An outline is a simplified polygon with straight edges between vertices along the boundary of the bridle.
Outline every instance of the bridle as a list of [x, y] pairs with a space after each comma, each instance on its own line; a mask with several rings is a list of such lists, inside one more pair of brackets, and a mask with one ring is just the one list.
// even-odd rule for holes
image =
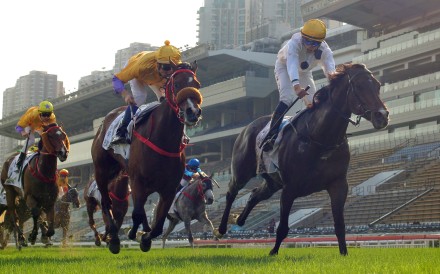
[[[182, 73], [189, 73], [193, 76], [194, 80], [198, 82], [195, 74], [192, 70], [188, 69], [178, 69], [171, 75], [167, 82], [166, 87], [165, 94], [166, 98], [166, 102], [176, 115], [176, 116], [181, 123], [184, 124], [183, 111], [179, 109], [174, 91], [174, 78], [177, 74]], [[168, 157], [174, 157], [178, 158], [181, 156], [182, 152], [189, 143], [189, 139], [185, 134], [180, 145], [178, 152], [169, 152], [159, 147], [146, 138], [140, 134], [135, 130], [133, 130], [133, 135], [138, 138], [141, 142], [145, 144], [153, 150], [161, 155]]]
[[353, 121], [350, 116], [346, 116], [345, 114], [341, 112], [339, 108], [335, 107], [334, 106], [331, 95], [330, 97], [330, 101], [332, 105], [332, 110], [339, 114], [342, 118], [346, 120], [355, 126], [359, 126], [361, 118], [366, 117], [369, 113], [373, 112], [363, 104], [361, 99], [358, 93], [358, 91], [354, 86], [354, 79], [360, 75], [362, 75], [366, 74], [372, 78], [372, 79], [376, 79], [372, 76], [372, 72], [367, 69], [358, 72], [353, 75], [351, 75], [347, 70], [346, 76], [347, 74], [348, 82], [348, 89], [347, 89], [345, 105], [349, 104], [348, 103], [348, 99], [351, 92], [352, 93], [358, 104], [357, 104], [356, 108], [360, 110], [361, 114], [358, 114], [356, 119], [357, 120]]
[[192, 70], [188, 69], [178, 69], [172, 74], [166, 84], [165, 95], [165, 96], [167, 100], [166, 101], [169, 106], [174, 112], [181, 123], [184, 124], [184, 111], [180, 109], [177, 103], [177, 102], [174, 90], [174, 78], [177, 74], [184, 73], [190, 73], [195, 81], [199, 82], [196, 77], [195, 73]]
[[[197, 192], [198, 196], [197, 197], [199, 197], [203, 200], [205, 200], [205, 192], [210, 189], [212, 189], [212, 184], [209, 177], [205, 177], [197, 182]], [[185, 191], [183, 191], [182, 194], [184, 195], [192, 201], [194, 202], [196, 198], [196, 197], [193, 197], [192, 195]], [[205, 184], [205, 188], [204, 186]]]

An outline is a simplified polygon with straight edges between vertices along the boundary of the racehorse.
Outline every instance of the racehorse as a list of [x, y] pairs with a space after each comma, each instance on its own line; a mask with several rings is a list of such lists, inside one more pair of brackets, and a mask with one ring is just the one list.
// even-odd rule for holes
[[[108, 187], [109, 191], [109, 195], [111, 199], [112, 203], [112, 208], [113, 214], [118, 230], [119, 230], [122, 225], [123, 221], [128, 209], [129, 204], [129, 200], [130, 190], [128, 176], [126, 175], [121, 175], [111, 182]], [[95, 221], [93, 217], [94, 213], [101, 207], [101, 200], [96, 198], [92, 195], [89, 195], [89, 190], [92, 186], [95, 181], [93, 179], [87, 186], [84, 191], [84, 198], [86, 202], [87, 212], [89, 220], [89, 225], [94, 233], [95, 239], [95, 245], [100, 246], [102, 241], [108, 242], [109, 224], [110, 224], [105, 214], [103, 214], [103, 218], [105, 225], [105, 233], [102, 235], [99, 234], [96, 228]]]
[[80, 206], [79, 194], [76, 186], [72, 187], [68, 184], [68, 190], [61, 198], [56, 201], [55, 206], [54, 228], [62, 228], [63, 234], [61, 246], [63, 247], [67, 246], [67, 234], [69, 229], [70, 219], [70, 204], [72, 204], [74, 208], [79, 208]]
[[[201, 109], [202, 97], [199, 91], [200, 84], [195, 75], [197, 67], [195, 63], [191, 66], [185, 62], [183, 67], [172, 64], [174, 72], [167, 81], [165, 93], [166, 97], [146, 118], [136, 122], [129, 152], [130, 157], [127, 162], [121, 155], [115, 154], [113, 149], [105, 150], [102, 145], [108, 127], [118, 114], [124, 111], [126, 107], [121, 107], [110, 112], [105, 118], [94, 139], [91, 150], [95, 171], [95, 177], [102, 196], [102, 212], [110, 220], [109, 232], [110, 236], [109, 249], [112, 253], [120, 253], [120, 243], [117, 226], [113, 215], [111, 202], [108, 190], [108, 185], [120, 172], [129, 174], [134, 206], [132, 216], [134, 225], [127, 236], [134, 241], [139, 224], [142, 224], [145, 232], [151, 231], [143, 235], [140, 246], [141, 250], [145, 252], [151, 248], [151, 240], [161, 234], [166, 215], [172, 203], [177, 186], [183, 174], [185, 161], [184, 148], [189, 141], [184, 131], [184, 126], [195, 126], [201, 117]], [[161, 197], [156, 212], [156, 222], [150, 231], [144, 208], [147, 197], [156, 191]]]
[[[343, 212], [348, 190], [347, 173], [350, 158], [349, 147], [346, 134], [349, 121], [357, 125], [361, 117], [371, 122], [375, 129], [384, 129], [388, 124], [388, 112], [386, 107], [379, 96], [380, 83], [363, 64], [345, 64], [337, 67], [336, 73], [331, 77], [329, 85], [319, 90], [315, 95], [313, 108], [306, 111], [285, 128], [279, 148], [278, 161], [278, 171], [274, 173], [265, 173], [261, 174], [264, 180], [261, 185], [253, 190], [251, 196], [241, 214], [237, 217], [232, 219], [237, 225], [242, 226], [251, 211], [260, 201], [268, 199], [277, 191], [282, 189], [280, 204], [280, 220], [276, 233], [276, 243], [269, 255], [276, 255], [282, 242], [289, 232], [288, 219], [293, 202], [296, 198], [306, 196], [325, 189], [330, 197], [335, 231], [338, 241], [340, 254], [347, 255], [345, 236], [345, 226]], [[271, 117], [261, 117], [249, 125], [240, 133], [235, 142], [232, 155], [232, 175], [226, 197], [226, 205], [216, 236], [220, 237], [226, 233], [228, 220], [232, 204], [239, 190], [243, 188], [250, 179], [256, 176], [257, 166], [256, 136], [268, 123]], [[350, 119], [352, 113], [359, 116], [357, 122]]]
[[164, 249], [166, 240], [175, 227], [180, 221], [184, 222], [185, 227], [191, 247], [193, 247], [193, 238], [190, 226], [192, 220], [197, 220], [205, 225], [209, 225], [214, 234], [214, 228], [211, 221], [209, 219], [206, 212], [205, 204], [212, 204], [214, 200], [212, 178], [212, 174], [210, 177], [206, 176], [201, 176], [195, 179], [192, 183], [182, 190], [180, 195], [176, 199], [174, 203], [175, 207], [175, 210], [167, 215], [167, 217], [170, 223], [162, 238], [162, 246]]
[[[25, 203], [31, 211], [34, 225], [28, 240], [34, 245], [38, 231], [37, 223], [42, 209], [46, 213], [48, 224], [48, 229], [45, 236], [50, 237], [54, 234], [54, 206], [58, 193], [58, 187], [56, 183], [57, 175], [57, 159], [63, 162], [67, 159], [70, 146], [69, 140], [62, 128], [55, 123], [43, 127], [43, 131], [39, 145], [40, 149], [38, 153], [23, 169], [23, 175], [21, 178], [23, 185]], [[16, 235], [16, 245], [19, 250], [24, 242], [25, 242], [22, 229], [18, 225], [18, 216], [16, 210], [16, 199], [21, 198], [21, 190], [12, 185], [5, 185], [5, 182], [8, 178], [8, 170], [12, 161], [15, 156], [11, 156], [3, 165], [1, 176], [1, 181], [6, 192], [8, 211], [11, 216], [14, 227], [14, 235]]]

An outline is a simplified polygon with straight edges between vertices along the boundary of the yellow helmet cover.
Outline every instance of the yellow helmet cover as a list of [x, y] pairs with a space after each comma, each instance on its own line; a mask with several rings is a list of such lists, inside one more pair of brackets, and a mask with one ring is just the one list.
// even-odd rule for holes
[[42, 101], [39, 105], [38, 111], [44, 113], [49, 113], [53, 112], [53, 108], [54, 110], [52, 103], [51, 103], [48, 101]]
[[167, 40], [163, 43], [166, 44], [158, 49], [156, 59], [158, 63], [165, 64], [170, 64], [170, 60], [172, 60], [175, 64], [181, 63], [181, 55], [179, 49], [171, 45], [169, 40]]
[[302, 36], [310, 40], [321, 42], [325, 39], [326, 35], [326, 26], [324, 22], [318, 19], [311, 19], [306, 22], [305, 22], [303, 27], [301, 28], [301, 32]]

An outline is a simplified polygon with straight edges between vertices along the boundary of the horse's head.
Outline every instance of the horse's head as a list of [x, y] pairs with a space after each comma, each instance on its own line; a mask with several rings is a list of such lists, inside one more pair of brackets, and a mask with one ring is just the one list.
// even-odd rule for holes
[[362, 64], [347, 64], [337, 67], [337, 74], [340, 73], [348, 77], [347, 102], [352, 114], [358, 115], [371, 122], [375, 129], [381, 129], [387, 127], [389, 120], [389, 113], [386, 106], [380, 98], [380, 83], [366, 67]]
[[68, 190], [66, 194], [64, 195], [62, 199], [64, 203], [65, 202], [72, 203], [74, 208], [79, 208], [80, 206], [79, 194], [77, 188], [77, 186], [73, 187], [72, 188], [69, 184], [68, 186]]
[[43, 149], [42, 147], [42, 152], [47, 152], [45, 153], [56, 155], [60, 161], [64, 162], [67, 159], [70, 147], [70, 143], [68, 138], [66, 134], [61, 127], [55, 123], [44, 127], [44, 131], [41, 135], [42, 143]]
[[176, 112], [179, 118], [184, 123], [189, 126], [196, 125], [201, 118], [202, 111], [200, 106], [203, 100], [200, 91], [199, 93], [200, 83], [196, 77], [197, 65], [195, 61], [193, 64], [183, 63], [178, 65], [172, 64], [175, 72], [171, 76], [167, 83], [166, 92], [167, 102]]
[[202, 189], [205, 197], [205, 203], [210, 205], [211, 204], [213, 203], [214, 199], [213, 189], [212, 178], [213, 175], [209, 176], [211, 177], [205, 177], [201, 178]]

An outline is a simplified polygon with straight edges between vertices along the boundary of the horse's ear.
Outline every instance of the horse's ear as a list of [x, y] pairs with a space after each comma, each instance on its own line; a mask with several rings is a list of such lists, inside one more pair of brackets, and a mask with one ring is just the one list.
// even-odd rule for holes
[[73, 187], [76, 188], [77, 188], [78, 184], [78, 183]]
[[192, 69], [192, 70], [194, 73], [195, 75], [198, 67], [196, 59], [191, 65]]

